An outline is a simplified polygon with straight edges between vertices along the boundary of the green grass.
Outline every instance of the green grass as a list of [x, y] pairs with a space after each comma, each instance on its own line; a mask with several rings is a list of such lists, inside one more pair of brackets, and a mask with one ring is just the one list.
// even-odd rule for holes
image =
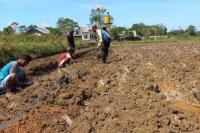
[[157, 43], [161, 44], [164, 43], [162, 44], [171, 43], [176, 43], [191, 42], [200, 42], [200, 37], [196, 36], [197, 37], [188, 37], [186, 38], [182, 37], [178, 37], [162, 38], [158, 38], [154, 40], [150, 39], [146, 39], [138, 41], [112, 41], [112, 44], [115, 45], [132, 45], [147, 44], [157, 44]]
[[[25, 54], [29, 54], [30, 55], [34, 58], [39, 58], [48, 56], [60, 53], [61, 52], [65, 49], [66, 49], [67, 45], [66, 41], [66, 37], [46, 36], [22, 36], [19, 35], [15, 36], [0, 36], [0, 66], [1, 66], [9, 61], [18, 59], [21, 55]], [[87, 47], [94, 45], [94, 43], [89, 43], [85, 42], [85, 43], [80, 40], [81, 39], [76, 39], [76, 48], [79, 49]]]

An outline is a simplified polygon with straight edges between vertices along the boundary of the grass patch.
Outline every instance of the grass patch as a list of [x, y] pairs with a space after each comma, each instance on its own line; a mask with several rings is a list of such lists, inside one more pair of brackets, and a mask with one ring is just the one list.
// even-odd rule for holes
[[158, 38], [154, 40], [150, 39], [146, 39], [138, 41], [112, 41], [112, 44], [115, 45], [133, 45], [148, 44], [160, 44], [164, 43], [162, 44], [171, 43], [181, 43], [185, 42], [183, 43], [196, 42], [200, 42], [200, 37], [189, 37], [185, 38], [181, 37], [172, 37], [168, 38]]
[[[30, 55], [34, 58], [39, 58], [48, 56], [60, 53], [67, 47], [66, 37], [48, 36], [23, 36], [18, 35], [14, 36], [0, 36], [0, 66], [1, 66], [9, 61], [18, 59], [21, 55], [25, 54], [29, 54]], [[92, 46], [96, 43], [90, 42], [84, 42], [79, 39], [76, 39], [75, 41], [77, 50], [78, 49], [85, 48], [91, 46]]]

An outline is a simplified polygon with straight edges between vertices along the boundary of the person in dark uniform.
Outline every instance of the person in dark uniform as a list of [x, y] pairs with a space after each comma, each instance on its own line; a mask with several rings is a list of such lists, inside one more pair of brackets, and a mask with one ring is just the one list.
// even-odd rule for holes
[[103, 29], [97, 29], [97, 26], [95, 25], [93, 26], [92, 27], [92, 31], [98, 35], [99, 39], [98, 48], [101, 48], [101, 52], [100, 56], [102, 60], [102, 63], [104, 64], [108, 63], [106, 61], [108, 56], [111, 39], [110, 36], [107, 31], [106, 28], [106, 27], [101, 28]]
[[75, 56], [75, 43], [73, 33], [74, 35], [74, 31], [75, 30], [71, 29], [68, 34], [67, 37], [68, 51], [70, 54], [73, 59]]

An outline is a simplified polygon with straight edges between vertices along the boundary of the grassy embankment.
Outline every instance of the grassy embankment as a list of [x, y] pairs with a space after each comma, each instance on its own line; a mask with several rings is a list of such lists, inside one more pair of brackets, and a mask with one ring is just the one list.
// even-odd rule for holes
[[[22, 55], [25, 54], [29, 54], [34, 58], [39, 58], [59, 53], [65, 49], [66, 49], [66, 37], [46, 36], [24, 36], [20, 35], [10, 36], [0, 35], [0, 66], [1, 66], [7, 62], [18, 58]], [[84, 42], [79, 39], [76, 39], [76, 48], [78, 49], [83, 48], [94, 45], [94, 43], [89, 43]]]

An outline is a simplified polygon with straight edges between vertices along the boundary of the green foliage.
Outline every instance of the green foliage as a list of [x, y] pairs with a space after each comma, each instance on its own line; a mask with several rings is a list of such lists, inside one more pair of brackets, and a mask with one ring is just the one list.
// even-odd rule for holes
[[[1, 35], [0, 33], [0, 66], [1, 66], [9, 61], [17, 59], [22, 55], [25, 54], [29, 54], [33, 57], [35, 58], [39, 58], [51, 55], [60, 53], [61, 52], [65, 49], [66, 49], [66, 37], [60, 36], [44, 35], [40, 36], [32, 35]], [[76, 47], [77, 49], [84, 48], [90, 46], [95, 44], [93, 43], [85, 43], [80, 39], [76, 39]]]
[[113, 45], [136, 45], [143, 44], [141, 45], [148, 44], [159, 44], [174, 43], [187, 43], [198, 42], [200, 41], [200, 37], [194, 36], [182, 37], [172, 36], [174, 37], [162, 38], [163, 37], [158, 38], [155, 40], [149, 39], [151, 38], [146, 38], [140, 41], [115, 41], [112, 42]]
[[79, 28], [78, 29], [80, 28], [78, 23], [73, 20], [69, 18], [65, 18], [61, 17], [63, 18], [59, 18], [57, 22], [57, 26], [62, 33], [66, 33], [71, 29]]
[[6, 35], [13, 35], [14, 33], [14, 29], [10, 26], [7, 27], [3, 29], [3, 33]]
[[62, 32], [57, 28], [48, 27], [47, 29], [49, 30], [51, 35], [59, 36], [62, 35]]
[[136, 31], [138, 35], [143, 36], [144, 36], [144, 34], [145, 24], [141, 23], [137, 24], [133, 24], [131, 28], [128, 30], [135, 30]]
[[187, 29], [186, 30], [186, 31], [189, 35], [194, 36], [196, 35], [196, 27], [192, 25], [189, 25]]
[[127, 30], [125, 27], [115, 27], [111, 29], [111, 34], [113, 39], [117, 39], [118, 35], [123, 33], [123, 32]]
[[173, 30], [170, 32], [169, 33], [170, 36], [182, 36], [186, 33], [185, 32], [183, 29], [179, 29], [177, 30]]
[[21, 25], [20, 27], [19, 25], [19, 32], [22, 34], [26, 33], [27, 29], [25, 25]]
[[17, 33], [19, 29], [19, 24], [16, 22], [12, 22], [10, 26], [13, 28], [15, 34], [16, 33]]
[[196, 35], [200, 37], [200, 31], [198, 31], [197, 30]]
[[146, 25], [142, 23], [138, 23], [140, 24], [133, 24], [131, 28], [128, 30], [134, 31], [132, 30], [136, 31], [138, 35], [147, 37], [150, 36], [155, 36], [166, 35], [167, 33], [167, 29], [163, 24], [151, 25]]
[[27, 27], [27, 31], [34, 28], [38, 28], [37, 27], [36, 25], [31, 25]]
[[95, 8], [97, 9], [93, 9], [91, 10], [90, 19], [90, 23], [91, 25], [97, 22], [98, 22], [99, 25], [103, 25], [104, 23], [104, 17], [106, 16], [110, 16], [111, 20], [112, 23], [114, 20], [112, 16], [111, 17], [109, 12], [107, 12], [107, 9], [99, 8]]

